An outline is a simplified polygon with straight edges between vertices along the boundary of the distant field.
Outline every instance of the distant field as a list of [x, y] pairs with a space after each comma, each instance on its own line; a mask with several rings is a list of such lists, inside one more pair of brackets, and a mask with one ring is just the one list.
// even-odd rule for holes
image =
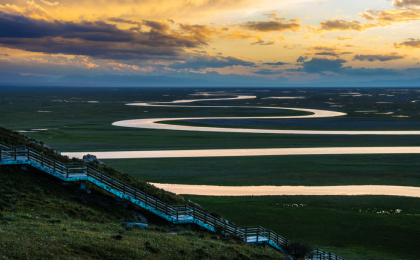
[[[0, 123], [5, 127], [16, 130], [49, 129], [45, 131], [28, 132], [27, 135], [42, 141], [61, 151], [87, 151], [193, 149], [254, 148], [309, 147], [348, 146], [413, 146], [420, 145], [420, 138], [415, 136], [335, 136], [238, 134], [234, 133], [189, 132], [117, 127], [111, 125], [114, 121], [142, 118], [162, 118], [220, 116], [248, 116], [299, 115], [303, 113], [290, 110], [271, 110], [240, 108], [178, 108], [125, 106], [126, 103], [142, 101], [169, 101], [200, 97], [188, 95], [204, 89], [130, 88], [117, 89], [109, 88], [10, 88], [1, 87], [0, 92]], [[272, 89], [267, 92], [247, 89], [237, 92], [255, 94], [258, 99], [203, 102], [199, 103], [206, 105], [236, 105], [302, 107], [336, 110], [349, 113], [349, 117], [321, 119], [272, 120], [256, 121], [266, 124], [272, 124], [285, 129], [290, 128], [341, 129], [345, 123], [345, 130], [361, 128], [359, 121], [368, 124], [370, 129], [403, 129], [408, 130], [417, 129], [420, 121], [416, 104], [410, 101], [418, 97], [420, 93], [414, 90], [404, 91], [398, 95], [391, 89], [366, 89], [367, 96], [356, 97], [343, 95], [342, 93], [360, 90], [325, 88], [327, 89]], [[265, 99], [274, 96], [303, 96], [307, 99]], [[243, 124], [247, 128], [256, 122], [238, 120], [231, 124]], [[380, 113], [396, 113], [379, 115], [374, 112], [360, 113], [354, 111], [376, 111]], [[404, 115], [410, 118], [392, 118], [393, 115]], [[332, 107], [331, 103], [339, 103], [343, 107]], [[388, 93], [395, 96], [387, 96], [380, 93]], [[88, 103], [88, 101], [97, 101], [100, 103]], [[226, 91], [236, 91], [235, 88]], [[263, 125], [269, 128], [273, 126]]]

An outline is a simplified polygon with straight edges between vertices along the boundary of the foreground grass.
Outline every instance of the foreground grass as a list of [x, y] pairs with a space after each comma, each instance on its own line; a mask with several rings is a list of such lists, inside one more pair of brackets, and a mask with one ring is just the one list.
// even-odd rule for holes
[[[264, 222], [264, 228], [269, 228], [290, 239], [301, 240], [333, 252], [347, 259], [418, 259], [420, 224], [420, 199], [414, 198], [379, 196], [277, 196], [255, 197], [211, 197], [186, 195], [185, 197], [193, 200], [210, 210], [217, 211], [225, 217], [239, 225], [257, 225]], [[400, 209], [401, 213], [394, 214], [396, 209]]]
[[392, 154], [388, 155], [320, 155], [276, 156], [221, 157], [201, 158], [125, 159], [102, 160], [107, 164], [140, 179], [150, 182], [163, 183], [213, 185], [229, 186], [270, 185], [290, 185], [294, 186], [305, 185], [309, 186], [332, 185], [385, 185], [420, 186], [419, 160], [420, 155], [414, 154]]
[[[213, 234], [198, 230], [194, 231], [178, 226], [174, 227], [168, 226], [161, 220], [142, 211], [138, 208], [120, 206], [111, 195], [102, 192], [91, 185], [92, 194], [88, 194], [78, 189], [76, 185], [71, 183], [66, 184], [35, 170], [21, 171], [18, 167], [2, 166], [0, 170], [0, 191], [2, 195], [0, 199], [0, 259], [257, 259], [277, 259], [285, 256], [270, 248], [249, 245], [236, 240], [221, 238]], [[120, 223], [124, 221], [136, 222], [130, 210], [137, 210], [149, 218], [149, 228], [144, 230], [122, 228]]]

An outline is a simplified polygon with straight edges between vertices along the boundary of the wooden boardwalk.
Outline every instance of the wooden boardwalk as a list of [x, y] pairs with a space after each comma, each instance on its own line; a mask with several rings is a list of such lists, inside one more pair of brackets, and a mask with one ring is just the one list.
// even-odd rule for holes
[[[239, 238], [248, 243], [267, 244], [280, 251], [285, 252], [284, 248], [287, 248], [289, 241], [283, 237], [272, 231], [259, 226], [255, 227], [239, 227], [232, 223], [222, 218], [215, 217], [200, 209], [186, 205], [171, 205], [161, 201], [89, 165], [82, 163], [73, 163], [65, 164], [51, 158], [28, 147], [22, 146], [11, 147], [6, 144], [0, 144], [0, 165], [29, 165], [55, 177], [65, 181], [88, 181], [120, 198], [124, 199], [149, 211], [174, 224], [195, 224], [214, 232], [220, 232], [226, 236], [230, 236]], [[345, 260], [333, 254], [324, 251], [320, 249], [315, 249], [312, 255], [305, 259], [322, 260]]]

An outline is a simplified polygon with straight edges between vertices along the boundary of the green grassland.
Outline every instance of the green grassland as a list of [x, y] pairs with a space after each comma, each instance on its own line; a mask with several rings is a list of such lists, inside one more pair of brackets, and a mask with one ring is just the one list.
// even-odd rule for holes
[[[14, 166], [1, 166], [0, 171], [0, 259], [258, 259], [275, 259], [284, 258], [282, 254], [268, 247], [253, 246], [233, 239], [224, 239], [202, 230], [191, 230], [178, 226], [172, 227], [167, 225], [157, 218], [130, 205], [126, 208], [119, 205], [111, 195], [101, 191], [93, 186], [89, 186], [92, 192], [88, 194], [77, 188], [77, 183], [64, 183], [54, 178], [36, 170], [30, 169], [23, 171]], [[136, 222], [130, 210], [138, 210], [149, 218], [149, 228], [141, 230], [121, 227], [120, 223], [126, 221]]]
[[414, 154], [392, 154], [388, 155], [316, 155], [282, 156], [213, 157], [205, 158], [169, 158], [147, 159], [121, 159], [103, 160], [106, 164], [138, 178], [149, 182], [162, 183], [233, 186], [272, 185], [305, 185], [309, 186], [332, 185], [383, 185], [420, 186], [420, 155]]
[[[264, 227], [269, 228], [290, 239], [301, 240], [335, 253], [347, 259], [363, 260], [396, 259], [418, 259], [420, 224], [420, 199], [414, 198], [379, 196], [277, 196], [255, 197], [216, 197], [192, 196], [184, 195], [189, 199], [193, 200], [211, 210], [218, 212], [238, 225], [258, 225], [264, 222]], [[402, 210], [400, 214], [395, 214], [396, 209]]]

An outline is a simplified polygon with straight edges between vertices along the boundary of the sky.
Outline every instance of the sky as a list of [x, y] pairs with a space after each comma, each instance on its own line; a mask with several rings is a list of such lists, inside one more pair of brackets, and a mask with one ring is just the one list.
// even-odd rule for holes
[[307, 84], [319, 82], [350, 82], [384, 80], [410, 80], [420, 78], [420, 0], [292, 0], [158, 0], [0, 0], [0, 73], [16, 73], [57, 78], [72, 75], [96, 76], [100, 75], [161, 76], [222, 81], [228, 79], [240, 82], [273, 82], [277, 84]]

